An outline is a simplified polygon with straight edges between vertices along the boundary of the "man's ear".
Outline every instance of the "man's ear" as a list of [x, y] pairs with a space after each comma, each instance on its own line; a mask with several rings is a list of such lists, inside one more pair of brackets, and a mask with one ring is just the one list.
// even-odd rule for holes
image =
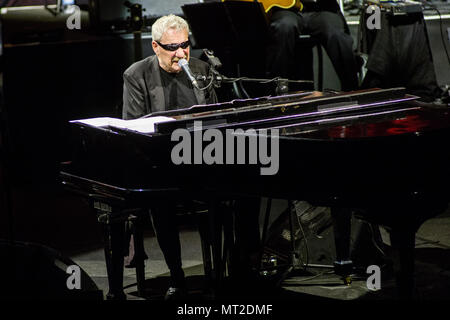
[[153, 40], [152, 42], [152, 46], [153, 50], [155, 53], [156, 54], [157, 53], [157, 49], [158, 45], [156, 42], [156, 41]]

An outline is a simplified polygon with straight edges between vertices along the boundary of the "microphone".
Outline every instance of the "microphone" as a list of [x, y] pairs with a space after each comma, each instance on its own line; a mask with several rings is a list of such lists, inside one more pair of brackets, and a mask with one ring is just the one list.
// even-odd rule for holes
[[197, 81], [193, 75], [188, 65], [188, 64], [187, 60], [183, 58], [178, 61], [178, 64], [184, 71], [185, 72], [192, 83], [194, 87], [199, 88], [198, 85]]

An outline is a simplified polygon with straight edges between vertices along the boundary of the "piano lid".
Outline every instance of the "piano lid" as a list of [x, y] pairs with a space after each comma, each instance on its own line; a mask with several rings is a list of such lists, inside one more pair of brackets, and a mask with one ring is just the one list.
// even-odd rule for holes
[[[193, 109], [189, 109], [189, 113], [178, 116], [171, 114], [175, 121], [155, 125], [156, 134], [169, 134], [179, 128], [191, 130], [194, 126], [194, 121], [202, 121], [202, 128], [226, 128], [241, 127], [264, 128], [283, 126], [321, 117], [332, 117], [343, 114], [360, 114], [370, 110], [386, 108], [396, 108], [399, 104], [414, 100], [419, 97], [405, 94], [405, 88], [393, 88], [391, 89], [375, 89], [335, 94], [323, 94], [311, 92], [307, 94], [300, 94], [275, 97], [267, 97], [253, 101], [249, 100], [243, 100], [238, 108], [234, 106], [233, 102], [213, 105], [211, 111], [206, 111], [206, 106], [202, 106], [201, 112], [191, 113]], [[218, 106], [224, 107], [218, 110]]]
[[378, 110], [362, 114], [346, 115], [337, 116], [332, 118], [315, 119], [311, 121], [275, 127], [282, 130], [282, 135], [316, 139], [334, 140], [339, 139], [354, 139], [371, 138], [410, 134], [420, 135], [428, 131], [445, 129], [450, 127], [450, 110], [446, 111], [425, 108], [412, 104], [401, 108], [382, 110]]

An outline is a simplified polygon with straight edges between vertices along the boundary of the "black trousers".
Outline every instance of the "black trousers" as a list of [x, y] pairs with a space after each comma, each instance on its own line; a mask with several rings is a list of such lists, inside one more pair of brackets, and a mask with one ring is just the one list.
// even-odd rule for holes
[[[254, 258], [259, 253], [260, 245], [259, 220], [260, 198], [244, 198], [235, 201], [234, 207], [235, 217], [235, 232], [234, 261], [237, 268], [236, 272], [240, 274], [245, 274], [250, 270], [255, 262]], [[178, 227], [176, 221], [176, 207], [172, 204], [169, 203], [165, 204], [160, 204], [152, 208], [151, 212], [153, 219], [153, 224], [159, 245], [162, 251], [171, 275], [171, 286], [177, 287], [181, 287], [185, 286], [185, 280], [182, 265], [180, 240]]]
[[[364, 28], [362, 33], [364, 46], [363, 50], [369, 55], [367, 66], [368, 71], [362, 84], [362, 88], [371, 88], [378, 87], [382, 88], [401, 87], [405, 87], [408, 92], [419, 96], [425, 101], [432, 101], [441, 95], [441, 91], [437, 83], [425, 22], [422, 13], [418, 14], [411, 14], [404, 16], [391, 16], [385, 13], [381, 13], [381, 26], [380, 30], [368, 30]], [[366, 21], [365, 16], [362, 15], [360, 25], [365, 25]]]
[[181, 249], [178, 227], [176, 221], [176, 207], [173, 205], [168, 203], [166, 204], [160, 204], [152, 208], [151, 210], [153, 225], [159, 245], [164, 256], [166, 264], [170, 271], [170, 286], [175, 287], [185, 287], [185, 280], [184, 273], [182, 268]]
[[341, 83], [341, 91], [348, 91], [358, 89], [357, 64], [353, 49], [353, 41], [344, 18], [340, 12], [320, 11], [304, 12], [300, 13], [289, 10], [280, 9], [273, 12], [271, 18], [271, 22], [269, 30], [269, 44], [267, 48], [267, 53], [266, 68], [270, 77], [275, 77], [279, 76], [293, 80], [298, 79], [298, 74], [299, 64], [308, 64], [312, 67], [312, 60], [308, 61], [299, 61], [298, 54], [296, 50], [296, 43], [300, 34], [310, 34], [319, 41], [326, 51], [336, 71]]

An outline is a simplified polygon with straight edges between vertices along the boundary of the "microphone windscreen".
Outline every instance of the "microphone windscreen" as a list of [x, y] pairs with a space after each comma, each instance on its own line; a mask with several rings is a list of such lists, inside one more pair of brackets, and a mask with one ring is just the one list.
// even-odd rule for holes
[[180, 59], [178, 62], [178, 64], [181, 68], [182, 67], [188, 64], [187, 60], [183, 58], [184, 59]]

